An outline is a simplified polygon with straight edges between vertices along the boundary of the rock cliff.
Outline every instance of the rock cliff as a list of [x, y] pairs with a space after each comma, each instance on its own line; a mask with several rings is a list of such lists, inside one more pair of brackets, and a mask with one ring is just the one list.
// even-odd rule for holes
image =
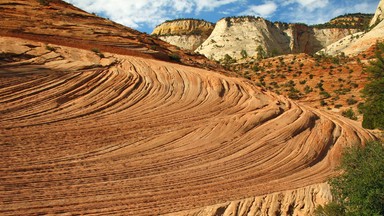
[[236, 17], [234, 18], [225, 18], [221, 20], [216, 24], [215, 28], [210, 36], [196, 51], [210, 58], [217, 60], [223, 59], [227, 55], [236, 59], [244, 58], [246, 56], [256, 57], [261, 54], [268, 55], [296, 53], [313, 53], [320, 50], [325, 47], [342, 38], [358, 31], [355, 29], [329, 28], [320, 28], [312, 27], [302, 24], [273, 23], [262, 18], [248, 17]]
[[370, 23], [370, 26], [373, 26], [383, 20], [384, 16], [384, 0], [381, 0], [376, 11], [374, 16]]
[[187, 19], [182, 19], [180, 20], [167, 21], [160, 25], [156, 27], [152, 33], [152, 35], [157, 35], [160, 39], [178, 47], [189, 50], [194, 50], [202, 44], [209, 36], [213, 30], [214, 24], [203, 20]]
[[361, 32], [345, 37], [326, 47], [321, 51], [327, 54], [332, 55], [336, 55], [342, 53], [349, 55], [356, 55], [368, 49], [373, 45], [379, 41], [383, 41], [384, 35], [384, 20], [383, 22], [384, 14], [384, 0], [381, 0], [379, 4], [375, 14], [370, 23], [371, 30], [367, 32]]
[[384, 35], [384, 21], [382, 21], [370, 31], [366, 33], [364, 32], [360, 32], [356, 34], [346, 37], [328, 46], [324, 49], [320, 50], [327, 54], [332, 55], [336, 55], [342, 53], [349, 55], [356, 55], [364, 51], [368, 50], [371, 46], [375, 44], [379, 41], [383, 41]]
[[223, 215], [221, 216], [242, 215], [277, 216], [275, 215], [288, 216], [302, 216], [313, 215], [315, 208], [319, 205], [323, 205], [331, 200], [332, 198], [329, 185], [325, 183], [321, 184], [313, 185], [298, 189], [275, 193], [270, 194], [263, 196], [248, 198], [201, 208], [187, 211], [169, 214], [167, 216], [185, 215], [186, 216], [200, 216], [198, 215], [210, 216]]

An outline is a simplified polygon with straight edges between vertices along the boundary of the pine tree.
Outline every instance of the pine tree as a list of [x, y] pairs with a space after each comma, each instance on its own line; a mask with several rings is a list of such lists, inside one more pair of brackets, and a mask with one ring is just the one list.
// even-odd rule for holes
[[383, 57], [384, 51], [384, 44], [380, 42], [377, 46], [378, 48], [376, 52], [376, 60], [371, 62], [370, 65], [366, 70], [370, 75], [370, 81], [365, 87], [363, 91], [363, 95], [366, 100], [363, 111], [363, 128], [373, 129], [377, 128], [384, 129], [384, 55]]

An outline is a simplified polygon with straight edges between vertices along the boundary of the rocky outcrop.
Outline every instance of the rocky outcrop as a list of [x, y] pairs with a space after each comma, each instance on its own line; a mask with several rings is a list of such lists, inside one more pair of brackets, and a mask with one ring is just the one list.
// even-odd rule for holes
[[384, 35], [384, 21], [382, 21], [370, 31], [366, 33], [362, 32], [344, 38], [326, 47], [326, 48], [320, 51], [330, 55], [336, 55], [342, 53], [349, 55], [356, 55], [369, 49], [373, 45], [379, 41], [383, 41]]
[[208, 37], [209, 36], [197, 35], [170, 35], [168, 36], [159, 36], [158, 38], [164, 41], [181, 48], [187, 50], [194, 50], [198, 48]]
[[156, 27], [152, 33], [152, 35], [157, 35], [160, 39], [178, 47], [189, 50], [194, 50], [202, 44], [206, 40], [213, 30], [214, 24], [203, 20], [187, 19], [178, 20], [168, 21]]
[[377, 24], [384, 19], [384, 0], [381, 0], [376, 11], [374, 16], [370, 23], [370, 26], [373, 26]]
[[169, 214], [167, 216], [185, 215], [186, 216], [197, 216], [201, 215], [208, 216], [214, 216], [219, 215], [223, 216], [240, 215], [276, 216], [303, 216], [312, 215], [318, 205], [323, 205], [329, 202], [332, 198], [329, 185], [325, 183], [305, 187], [298, 189], [275, 193], [262, 196], [233, 201], [188, 211]]
[[227, 55], [236, 59], [244, 58], [246, 56], [256, 57], [260, 54], [260, 50], [267, 55], [298, 53], [313, 53], [320, 50], [338, 40], [357, 31], [356, 29], [326, 28], [316, 28], [301, 24], [295, 24], [273, 23], [262, 18], [246, 17], [238, 17], [236, 18], [226, 18], [221, 20], [216, 24], [215, 28], [210, 36], [196, 51], [212, 59], [218, 60], [222, 59]]
[[272, 23], [262, 18], [245, 17], [241, 18], [226, 18], [218, 21], [211, 35], [196, 51], [212, 59], [218, 60], [222, 59], [226, 54], [234, 58], [239, 59], [243, 57], [242, 52], [249, 56], [257, 56], [257, 50], [259, 46], [266, 52], [286, 53], [290, 52], [290, 40], [279, 28]]
[[0, 123], [1, 169], [0, 194], [4, 199], [1, 207], [2, 215], [143, 215], [160, 215], [205, 207], [200, 215], [209, 215], [209, 212], [228, 215], [232, 212], [251, 212], [260, 215], [287, 214], [304, 215], [328, 197], [326, 189], [307, 186], [324, 182], [334, 174], [343, 148], [352, 144], [362, 144], [373, 137], [369, 132], [362, 129], [357, 122], [300, 104], [262, 89], [245, 79], [227, 76], [207, 70], [140, 57], [113, 54], [105, 52], [102, 58], [93, 51], [7, 37], [0, 38], [0, 54], [5, 57], [1, 64], [0, 95], [2, 103]]
[[375, 14], [370, 23], [370, 27], [374, 29], [367, 32], [361, 32], [345, 37], [326, 47], [320, 51], [330, 55], [337, 55], [341, 53], [348, 55], [356, 55], [369, 49], [373, 45], [379, 41], [383, 41], [384, 35], [384, 20], [383, 22], [384, 14], [384, 0], [381, 0], [379, 4]]

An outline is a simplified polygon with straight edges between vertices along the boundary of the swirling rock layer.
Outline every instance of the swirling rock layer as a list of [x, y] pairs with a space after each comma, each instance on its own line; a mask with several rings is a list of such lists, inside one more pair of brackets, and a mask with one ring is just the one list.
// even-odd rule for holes
[[371, 135], [348, 120], [298, 104], [260, 89], [244, 79], [232, 78], [210, 71], [143, 58], [105, 54], [105, 58], [101, 59], [93, 52], [63, 47], [47, 50], [44, 44], [28, 41], [15, 42], [14, 38], [2, 39], [3, 44], [13, 43], [14, 49], [0, 50], [6, 56], [0, 68], [0, 183], [0, 215], [30, 215], [59, 214], [120, 215], [151, 215], [178, 212], [283, 191], [291, 190], [323, 182], [332, 174], [342, 147], [370, 139]]

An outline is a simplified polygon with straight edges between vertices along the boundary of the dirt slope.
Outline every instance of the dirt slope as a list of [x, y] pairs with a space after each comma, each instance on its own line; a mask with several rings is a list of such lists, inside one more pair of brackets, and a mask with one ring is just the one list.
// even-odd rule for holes
[[293, 102], [283, 97], [261, 90], [252, 83], [244, 79], [227, 77], [218, 73], [151, 59], [104, 53], [104, 59], [90, 51], [12, 38], [2, 37], [0, 43], [2, 62], [0, 69], [0, 182], [0, 215], [83, 215], [156, 215], [184, 211], [282, 191], [292, 190], [324, 182], [332, 174], [342, 147], [355, 143], [363, 143], [372, 136], [352, 121]]

